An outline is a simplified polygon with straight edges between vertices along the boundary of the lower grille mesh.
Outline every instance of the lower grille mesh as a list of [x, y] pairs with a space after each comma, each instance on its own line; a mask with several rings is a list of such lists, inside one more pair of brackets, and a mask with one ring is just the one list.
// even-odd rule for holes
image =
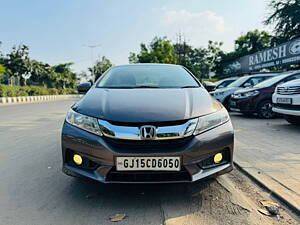
[[154, 171], [156, 172], [146, 171], [137, 171], [135, 172], [131, 171], [125, 172], [127, 171], [117, 172], [115, 166], [108, 174], [106, 178], [108, 182], [157, 182], [187, 182], [191, 181], [191, 177], [187, 171], [186, 171], [183, 167], [181, 171], [177, 172], [160, 172]]

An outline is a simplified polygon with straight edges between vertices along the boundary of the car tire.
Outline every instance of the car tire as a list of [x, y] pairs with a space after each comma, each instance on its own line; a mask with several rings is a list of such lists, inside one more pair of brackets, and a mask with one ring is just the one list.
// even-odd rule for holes
[[272, 111], [273, 104], [272, 104], [271, 100], [265, 100], [258, 104], [257, 110], [257, 114], [259, 118], [266, 119], [270, 119], [275, 117], [276, 116], [275, 112]]
[[291, 124], [296, 125], [300, 125], [300, 117], [287, 115], [283, 117], [285, 118], [285, 120]]

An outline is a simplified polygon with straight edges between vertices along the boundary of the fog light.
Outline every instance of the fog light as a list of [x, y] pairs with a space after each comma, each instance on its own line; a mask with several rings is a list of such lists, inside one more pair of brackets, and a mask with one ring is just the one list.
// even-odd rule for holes
[[222, 161], [223, 157], [222, 153], [217, 153], [214, 157], [214, 163], [220, 163]]
[[83, 160], [82, 161], [82, 157], [80, 155], [76, 154], [74, 154], [73, 159], [73, 160], [77, 165], [81, 165]]

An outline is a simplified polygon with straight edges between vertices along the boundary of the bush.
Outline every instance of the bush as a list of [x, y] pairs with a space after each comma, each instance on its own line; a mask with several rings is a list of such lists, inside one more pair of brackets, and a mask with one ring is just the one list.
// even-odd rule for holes
[[64, 89], [48, 88], [40, 86], [16, 86], [0, 85], [0, 97], [9, 97], [28, 96], [34, 96], [45, 95], [72, 94], [77, 94], [77, 92], [75, 89], [69, 88]]

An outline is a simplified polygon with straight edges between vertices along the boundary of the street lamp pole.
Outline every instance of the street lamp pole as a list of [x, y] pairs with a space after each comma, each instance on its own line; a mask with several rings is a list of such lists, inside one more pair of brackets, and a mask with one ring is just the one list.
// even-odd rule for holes
[[91, 63], [92, 66], [94, 62], [94, 49], [101, 46], [102, 45], [98, 44], [96, 45], [83, 45], [86, 47], [90, 48]]

